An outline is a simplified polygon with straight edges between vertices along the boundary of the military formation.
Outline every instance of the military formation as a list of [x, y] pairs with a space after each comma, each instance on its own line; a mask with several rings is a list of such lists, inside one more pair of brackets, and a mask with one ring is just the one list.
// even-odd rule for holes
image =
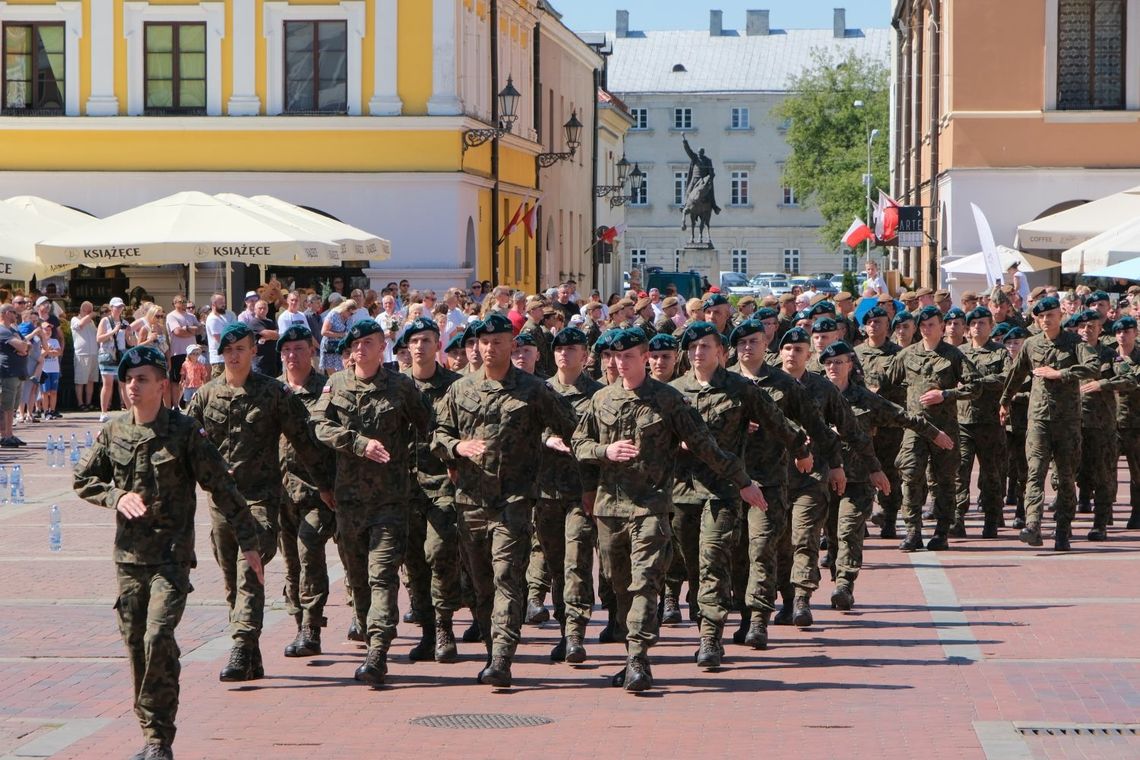
[[[769, 648], [769, 625], [812, 626], [812, 598], [830, 574], [830, 609], [852, 610], [871, 523], [883, 538], [896, 538], [901, 512], [903, 552], [947, 550], [950, 539], [967, 536], [966, 516], [973, 507], [982, 512], [982, 538], [998, 537], [1010, 505], [1021, 542], [1042, 546], [1051, 510], [1053, 549], [1069, 550], [1075, 513], [1093, 512], [1089, 541], [1107, 541], [1120, 454], [1128, 460], [1133, 510], [1127, 527], [1140, 528], [1140, 350], [1129, 302], [1092, 291], [1076, 304], [1038, 288], [1023, 309], [1011, 287], [965, 294], [958, 309], [943, 290], [865, 297], [858, 307], [850, 294], [733, 302], [716, 291], [688, 303], [636, 293], [601, 312], [595, 300], [563, 326], [548, 317], [553, 304], [538, 296], [489, 307], [441, 345], [441, 325], [429, 318], [412, 319], [394, 336], [371, 318], [354, 322], [339, 345], [345, 368], [327, 376], [314, 369], [316, 343], [307, 326], [291, 325], [276, 341], [283, 374], [275, 379], [252, 370], [256, 337], [242, 321], [229, 325], [218, 339], [223, 370], [195, 394], [184, 414], [166, 407], [166, 357], [146, 345], [126, 351], [117, 371], [132, 408], [106, 425], [75, 473], [75, 489], [84, 499], [117, 512], [118, 621], [131, 660], [136, 712], [146, 740], [138, 758], [171, 758], [178, 701], [178, 648], [173, 634], [191, 591], [196, 483], [209, 493], [211, 547], [224, 579], [233, 647], [219, 680], [239, 683], [263, 678], [264, 567], [279, 550], [286, 566], [285, 605], [297, 624], [286, 657], [319, 655], [330, 589], [327, 553], [333, 541], [344, 569], [349, 604], [348, 637], [367, 649], [353, 677], [375, 687], [388, 682], [389, 651], [401, 620], [397, 602], [403, 575], [412, 604], [402, 620], [421, 627], [409, 659], [459, 662], [463, 643], [482, 644], [477, 683], [505, 689], [525, 626], [548, 620], [547, 593], [561, 633], [550, 659], [575, 664], [589, 660], [586, 632], [598, 599], [608, 612], [600, 643], [624, 642], [627, 657], [612, 685], [639, 693], [655, 684], [650, 654], [663, 625], [697, 622], [696, 664], [711, 671], [723, 665], [726, 640], [758, 651]], [[457, 636], [452, 619], [462, 607], [475, 623]], [[1051, 476], [1056, 499], [1045, 504], [1045, 479]]]

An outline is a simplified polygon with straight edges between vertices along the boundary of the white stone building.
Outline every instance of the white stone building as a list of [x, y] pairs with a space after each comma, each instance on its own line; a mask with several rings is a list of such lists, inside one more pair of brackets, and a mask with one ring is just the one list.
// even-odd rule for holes
[[[825, 246], [817, 233], [822, 221], [819, 211], [801, 204], [793, 189], [782, 185], [782, 164], [789, 152], [782, 123], [772, 113], [788, 94], [789, 79], [811, 66], [813, 50], [877, 58], [887, 65], [890, 51], [890, 29], [847, 29], [843, 9], [836, 9], [834, 29], [803, 30], [771, 28], [768, 10], [748, 10], [743, 31], [725, 28], [721, 11], [711, 10], [708, 31], [632, 31], [628, 12], [618, 10], [606, 86], [628, 104], [635, 124], [626, 137], [627, 158], [646, 174], [642, 192], [627, 208], [627, 229], [623, 249], [625, 267], [663, 266], [666, 270], [697, 269], [715, 283], [719, 271], [808, 273], [854, 269], [854, 261]], [[713, 250], [685, 249], [691, 234], [681, 230], [681, 209], [689, 161], [681, 144], [685, 132], [693, 149], [703, 148], [716, 167], [715, 194], [722, 213], [712, 217]]]

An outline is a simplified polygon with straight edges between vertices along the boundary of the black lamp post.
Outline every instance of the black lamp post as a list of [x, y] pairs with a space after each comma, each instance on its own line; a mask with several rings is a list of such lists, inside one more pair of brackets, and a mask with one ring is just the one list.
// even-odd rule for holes
[[498, 127], [467, 130], [463, 133], [463, 150], [479, 146], [491, 140], [497, 139], [510, 132], [512, 125], [517, 119], [517, 107], [522, 94], [514, 87], [512, 79], [509, 75], [507, 84], [498, 95], [500, 116]]
[[627, 196], [623, 195], [619, 193], [610, 198], [610, 205], [615, 208], [632, 202], [643, 186], [645, 174], [640, 169], [636, 163], [633, 170], [629, 175], [631, 193]]
[[617, 174], [617, 183], [613, 185], [600, 185], [595, 188], [595, 196], [599, 198], [614, 194], [619, 194], [624, 190], [624, 186], [629, 173], [630, 165], [624, 154], [616, 164]]
[[572, 159], [581, 143], [581, 133], [583, 126], [578, 119], [575, 111], [563, 126], [565, 141], [569, 151], [565, 152], [542, 153], [537, 155], [537, 161], [541, 167], [547, 168], [560, 161]]

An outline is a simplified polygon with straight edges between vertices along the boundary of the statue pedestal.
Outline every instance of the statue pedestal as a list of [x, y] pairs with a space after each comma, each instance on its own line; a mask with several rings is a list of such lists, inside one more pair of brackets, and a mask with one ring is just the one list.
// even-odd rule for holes
[[694, 270], [707, 277], [711, 283], [715, 284], [719, 282], [719, 257], [718, 253], [711, 243], [687, 243], [681, 250], [680, 262], [678, 267], [679, 271]]

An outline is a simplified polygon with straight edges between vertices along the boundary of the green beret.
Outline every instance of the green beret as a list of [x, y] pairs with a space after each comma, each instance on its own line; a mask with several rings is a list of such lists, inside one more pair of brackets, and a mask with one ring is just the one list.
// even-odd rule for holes
[[866, 326], [870, 320], [878, 318], [885, 318], [889, 319], [889, 315], [886, 310], [879, 306], [874, 306], [866, 311], [861, 318], [861, 325]]
[[445, 353], [449, 353], [455, 350], [462, 350], [465, 342], [466, 330], [462, 331], [457, 331], [448, 342], [445, 348]]
[[247, 337], [253, 338], [253, 333], [249, 327], [244, 322], [236, 321], [227, 325], [221, 333], [217, 350], [219, 354], [229, 345]]
[[740, 323], [731, 333], [729, 339], [731, 346], [735, 347], [740, 340], [751, 335], [765, 332], [765, 325], [758, 319], [754, 317]]
[[592, 348], [594, 352], [599, 354], [604, 351], [612, 350], [612, 341], [622, 332], [620, 328], [611, 328], [602, 333], [595, 342]]
[[395, 340], [393, 343], [392, 348], [393, 353], [408, 349], [407, 336], [405, 333], [401, 333]]
[[953, 307], [944, 314], [944, 319], [948, 321], [957, 319], [966, 320], [967, 315], [961, 308]]
[[697, 321], [690, 324], [683, 333], [680, 339], [680, 346], [681, 350], [687, 350], [690, 344], [703, 338], [711, 335], [715, 335], [719, 337], [720, 334], [715, 325], [709, 322], [703, 321]]
[[650, 340], [648, 345], [651, 352], [660, 351], [676, 351], [679, 347], [678, 339], [672, 335], [664, 333], [659, 333]]
[[465, 346], [468, 341], [477, 339], [477, 329], [482, 324], [482, 320], [476, 319], [469, 322], [462, 333], [462, 341]]
[[894, 330], [901, 324], [907, 321], [914, 321], [914, 315], [908, 311], [904, 310], [896, 313], [896, 315], [891, 323], [891, 329]]
[[851, 355], [856, 354], [854, 350], [849, 344], [844, 341], [837, 341], [826, 348], [820, 353], [819, 360], [822, 362], [832, 358], [847, 355]]
[[584, 332], [577, 328], [573, 327], [567, 327], [558, 331], [551, 342], [553, 347], [578, 345], [585, 346], [588, 344], [588, 338]]
[[710, 309], [722, 305], [728, 305], [730, 301], [723, 295], [718, 293], [716, 294], [712, 294], [707, 297], [702, 304], [702, 310]]
[[1097, 290], [1086, 296], [1084, 303], [1085, 306], [1090, 306], [1095, 303], [1103, 301], [1107, 302], [1111, 301], [1109, 296], [1104, 290]]
[[514, 334], [513, 325], [507, 317], [497, 312], [492, 312], [487, 318], [477, 323], [474, 332], [476, 338], [482, 335], [501, 334]]
[[359, 321], [352, 325], [343, 339], [348, 347], [356, 341], [374, 334], [379, 334], [383, 336], [383, 328], [374, 320], [370, 318], [366, 318]]
[[1026, 329], [1019, 326], [1012, 326], [1005, 335], [1005, 340], [1026, 339], [1030, 337], [1029, 333]]
[[995, 325], [991, 333], [991, 339], [997, 340], [1003, 337], [1015, 326], [1010, 323], [1006, 322], [1002, 322]]
[[993, 319], [993, 314], [989, 309], [983, 306], [980, 306], [975, 308], [966, 314], [965, 319], [967, 324], [979, 319]]
[[823, 313], [834, 315], [836, 312], [836, 306], [831, 300], [823, 300], [810, 307], [808, 310], [809, 315], [813, 317]]
[[834, 332], [838, 330], [838, 325], [835, 319], [828, 317], [821, 317], [814, 321], [811, 330], [812, 333], [819, 333]]
[[1112, 332], [1115, 334], [1128, 329], [1137, 329], [1137, 321], [1134, 317], [1126, 315], [1119, 318], [1112, 326]]
[[780, 349], [787, 345], [798, 344], [810, 344], [810, 337], [807, 332], [803, 328], [795, 327], [785, 332], [780, 341]]
[[532, 333], [527, 332], [525, 333], [521, 333], [515, 336], [515, 343], [516, 347], [521, 346], [530, 346], [537, 347], [537, 344]]
[[285, 343], [296, 341], [307, 341], [311, 343], [313, 338], [312, 332], [307, 326], [297, 325], [292, 325], [282, 333], [276, 343], [276, 349], [279, 354]]
[[1101, 316], [1099, 312], [1093, 309], [1086, 309], [1072, 316], [1070, 319], [1073, 325], [1076, 325], [1101, 320]]
[[778, 319], [779, 313], [777, 310], [770, 307], [762, 307], [753, 314], [751, 318], [757, 320], [774, 319]]
[[648, 344], [648, 340], [644, 332], [641, 329], [633, 327], [619, 330], [617, 335], [612, 338], [609, 350], [616, 351], [624, 351], [639, 346]]
[[[1033, 315], [1037, 316], [1049, 311], [1060, 308], [1060, 301], [1055, 297], [1050, 296], [1037, 301], [1032, 308]], [[1093, 298], [1096, 294], [1089, 295], [1089, 299]], [[1086, 300], [1086, 305], [1094, 301]]]
[[405, 346], [413, 335], [423, 332], [434, 332], [438, 339], [440, 333], [439, 328], [435, 321], [426, 317], [419, 317], [406, 326], [401, 337]]
[[806, 320], [813, 320], [813, 316], [811, 314], [809, 310], [805, 309], [806, 310], [801, 310], [795, 313], [792, 318], [792, 322], [794, 323]]
[[117, 377], [120, 382], [125, 382], [128, 370], [144, 366], [152, 366], [158, 368], [165, 378], [168, 374], [168, 368], [165, 355], [150, 345], [130, 347], [123, 355], [117, 369]]
[[937, 307], [932, 305], [921, 308], [915, 317], [916, 324], [920, 324], [925, 321], [933, 318], [937, 318], [944, 321], [945, 318], [943, 312]]

